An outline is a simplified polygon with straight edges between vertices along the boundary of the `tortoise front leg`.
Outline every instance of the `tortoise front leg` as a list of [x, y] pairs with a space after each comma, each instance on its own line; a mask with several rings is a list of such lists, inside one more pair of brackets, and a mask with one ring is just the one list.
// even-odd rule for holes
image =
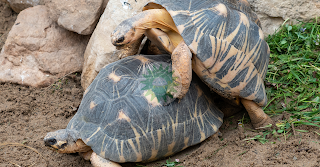
[[103, 158], [98, 155], [94, 152], [91, 155], [91, 156], [90, 160], [92, 165], [95, 167], [121, 167], [121, 165], [119, 165], [119, 164]]
[[[181, 37], [181, 36], [174, 33], [165, 33], [159, 29], [151, 28], [146, 31], [146, 36], [161, 49], [166, 52], [171, 54], [172, 64], [172, 69], [173, 73], [172, 76], [173, 82], [168, 86], [167, 93], [170, 93], [174, 98], [178, 98], [180, 99], [184, 97], [187, 92], [188, 92], [192, 77], [192, 64], [191, 57], [192, 59], [192, 54], [190, 50]], [[179, 43], [175, 48], [173, 40], [175, 40], [175, 42], [179, 41]]]
[[172, 76], [173, 82], [172, 84], [168, 86], [167, 93], [170, 93], [175, 98], [183, 98], [188, 91], [192, 78], [192, 64], [191, 57], [192, 59], [192, 54], [190, 50], [183, 40], [174, 50], [171, 56], [172, 62], [172, 69], [173, 73]]
[[266, 126], [270, 124], [274, 124], [274, 123], [268, 115], [264, 113], [264, 112], [261, 107], [254, 102], [250, 100], [242, 99], [241, 98], [241, 102], [246, 109], [250, 117], [252, 124], [255, 129], [258, 129]]

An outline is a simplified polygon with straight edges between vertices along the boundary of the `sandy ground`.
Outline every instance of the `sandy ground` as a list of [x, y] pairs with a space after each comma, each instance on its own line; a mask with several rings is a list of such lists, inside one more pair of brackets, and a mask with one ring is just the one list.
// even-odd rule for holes
[[[37, 167], [91, 167], [90, 162], [85, 160], [77, 154], [60, 154], [45, 147], [43, 142], [43, 138], [47, 132], [65, 128], [72, 117], [76, 112], [82, 97], [83, 91], [80, 85], [80, 74], [76, 73], [67, 76], [49, 87], [45, 88], [37, 89], [10, 83], [0, 83], [0, 167], [24, 167], [28, 166]], [[296, 132], [288, 138], [280, 136], [267, 135], [269, 142], [263, 144], [255, 140], [245, 140], [264, 133], [263, 132], [255, 131], [249, 122], [242, 127], [238, 126], [239, 119], [242, 119], [245, 112], [241, 112], [232, 117], [224, 119], [224, 123], [220, 129], [222, 136], [212, 136], [202, 143], [192, 147], [172, 157], [171, 160], [180, 159], [181, 166], [214, 167], [241, 167], [279, 166], [298, 167], [316, 167], [320, 166], [320, 153], [319, 136], [315, 132], [320, 132], [319, 128], [303, 126], [295, 128], [310, 131], [307, 133], [302, 133]], [[5, 38], [17, 15], [11, 11], [8, 7], [0, 2], [0, 49], [2, 46]], [[162, 166], [165, 160], [145, 164], [137, 163], [148, 166]], [[276, 121], [283, 118], [283, 114], [272, 119]], [[135, 166], [135, 163], [122, 164], [129, 167]]]

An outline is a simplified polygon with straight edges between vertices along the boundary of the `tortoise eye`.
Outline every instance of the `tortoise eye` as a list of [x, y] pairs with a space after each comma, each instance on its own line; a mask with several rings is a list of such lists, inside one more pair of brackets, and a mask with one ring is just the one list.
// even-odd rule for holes
[[124, 40], [125, 39], [123, 35], [122, 37], [120, 37], [117, 41], [117, 43], [122, 43]]

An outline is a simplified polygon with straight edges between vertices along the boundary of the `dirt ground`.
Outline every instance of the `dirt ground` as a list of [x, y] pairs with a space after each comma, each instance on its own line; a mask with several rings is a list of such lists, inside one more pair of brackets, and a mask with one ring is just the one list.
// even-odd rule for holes
[[[90, 161], [86, 161], [77, 154], [60, 154], [45, 147], [43, 142], [43, 138], [47, 132], [65, 128], [72, 117], [76, 112], [82, 97], [83, 91], [80, 85], [80, 73], [76, 73], [69, 75], [47, 88], [36, 89], [25, 86], [9, 83], [0, 83], [0, 167], [24, 167], [28, 166], [39, 167], [91, 167]], [[320, 166], [320, 149], [319, 140], [320, 136], [314, 132], [320, 133], [319, 128], [304, 126], [296, 127], [301, 130], [308, 130], [308, 133], [302, 133], [296, 132], [288, 138], [282, 137], [267, 136], [269, 142], [263, 144], [255, 140], [246, 140], [262, 133], [253, 129], [250, 123], [246, 124], [242, 127], [238, 126], [239, 119], [243, 119], [244, 111], [230, 118], [226, 118], [220, 130], [223, 136], [212, 136], [202, 143], [192, 147], [172, 157], [171, 160], [179, 159], [181, 166], [190, 167], [194, 166], [201, 167], [252, 167], [268, 166], [309, 167], [316, 167]], [[3, 36], [6, 36], [17, 15], [10, 10], [4, 4], [0, 3], [0, 48], [2, 47], [1, 40]], [[162, 166], [165, 160], [159, 161], [146, 164], [138, 163], [147, 166]], [[135, 166], [135, 163], [122, 164], [129, 167]], [[276, 121], [284, 117], [280, 115], [273, 119]]]
[[[76, 73], [65, 77], [51, 86], [46, 88], [37, 89], [10, 83], [0, 83], [0, 167], [16, 166], [51, 167], [67, 167], [71, 166], [80, 167], [84, 167], [91, 166], [90, 162], [86, 161], [77, 154], [60, 154], [45, 147], [43, 142], [43, 138], [47, 132], [65, 128], [72, 117], [76, 112], [82, 97], [83, 91], [80, 85], [80, 74]], [[245, 167], [258, 166], [297, 166], [315, 167], [320, 166], [320, 153], [319, 136], [313, 131], [320, 132], [317, 128], [302, 126], [297, 128], [310, 131], [307, 133], [300, 133], [296, 132], [296, 136], [291, 135], [286, 141], [284, 137], [275, 138], [270, 134], [268, 143], [263, 144], [258, 141], [252, 140], [243, 140], [263, 133], [254, 130], [250, 124], [245, 124], [244, 127], [237, 126], [239, 121], [246, 112], [242, 112], [230, 118], [226, 118], [220, 130], [222, 134], [220, 137], [216, 136], [211, 137], [204, 142], [182, 152], [172, 157], [171, 160], [179, 159], [183, 166], [187, 167], [192, 166], [206, 167], [237, 166]], [[161, 166], [164, 162], [164, 160], [142, 165], [153, 166]], [[133, 163], [123, 164], [129, 167], [137, 165]], [[281, 119], [280, 115], [275, 119]]]

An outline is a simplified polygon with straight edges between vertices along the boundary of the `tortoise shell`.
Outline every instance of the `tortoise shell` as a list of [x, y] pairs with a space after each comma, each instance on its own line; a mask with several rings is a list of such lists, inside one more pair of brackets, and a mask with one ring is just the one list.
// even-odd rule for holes
[[167, 0], [153, 0], [144, 7], [144, 10], [159, 8], [164, 8], [169, 12], [173, 19], [179, 32], [190, 49], [195, 56], [193, 56], [192, 68], [203, 81], [212, 89], [224, 97], [231, 99], [238, 97], [253, 101], [262, 107], [267, 104], [264, 82], [268, 65], [270, 52], [262, 31], [260, 27], [260, 22], [257, 16], [251, 9], [249, 3], [245, 0], [207, 0], [203, 1], [197, 0], [179, 0], [175, 1]]
[[212, 100], [214, 98], [207, 86], [195, 75], [188, 92], [184, 98], [180, 100], [172, 98], [165, 92], [172, 81], [171, 60], [169, 55], [158, 55], [146, 56], [139, 55], [135, 56], [131, 56], [108, 65], [103, 68], [86, 91], [78, 111], [68, 124], [67, 129], [73, 129], [80, 132], [82, 140], [96, 153], [102, 157], [117, 162], [134, 162], [154, 160], [175, 153], [195, 144], [199, 143], [216, 132], [221, 125], [223, 120], [223, 113], [217, 108]]

